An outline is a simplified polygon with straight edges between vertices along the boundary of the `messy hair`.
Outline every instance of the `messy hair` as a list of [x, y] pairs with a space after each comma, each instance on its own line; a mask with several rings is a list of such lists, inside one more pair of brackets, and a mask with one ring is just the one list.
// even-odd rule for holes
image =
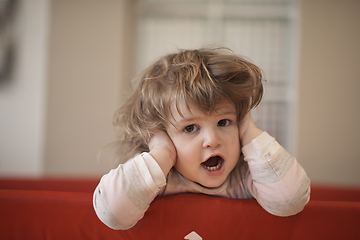
[[253, 108], [259, 104], [263, 95], [262, 75], [260, 70], [257, 66], [237, 55], [227, 48], [203, 48], [194, 50], [180, 50], [179, 52], [167, 55], [161, 58], [149, 67], [141, 74], [138, 85], [128, 100], [116, 111], [113, 124], [118, 130], [119, 138], [120, 156], [127, 159], [131, 155], [149, 150], [147, 144], [152, 135], [159, 130], [164, 130], [169, 122], [171, 104], [175, 103], [177, 107], [180, 101], [184, 101], [189, 106], [190, 102], [204, 112], [210, 112], [215, 109], [216, 105], [224, 100], [234, 102], [239, 122]]

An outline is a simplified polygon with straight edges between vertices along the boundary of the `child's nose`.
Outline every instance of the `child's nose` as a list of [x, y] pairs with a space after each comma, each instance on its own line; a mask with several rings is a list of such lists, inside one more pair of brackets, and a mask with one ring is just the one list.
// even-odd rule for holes
[[204, 131], [203, 147], [206, 148], [212, 148], [219, 147], [221, 144], [221, 140], [219, 134], [214, 130], [208, 130]]

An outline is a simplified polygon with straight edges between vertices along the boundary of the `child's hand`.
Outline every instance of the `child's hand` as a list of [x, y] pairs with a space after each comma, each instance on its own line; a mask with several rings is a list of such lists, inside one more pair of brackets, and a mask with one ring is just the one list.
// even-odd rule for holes
[[170, 170], [175, 164], [176, 162], [177, 154], [176, 149], [172, 141], [168, 135], [165, 131], [159, 131], [154, 135], [152, 136], [148, 145], [150, 150], [150, 154], [157, 162], [163, 171], [164, 175], [166, 176]]
[[239, 133], [241, 145], [242, 147], [248, 144], [254, 139], [262, 133], [263, 131], [257, 128], [250, 113], [248, 113], [242, 120], [239, 125]]

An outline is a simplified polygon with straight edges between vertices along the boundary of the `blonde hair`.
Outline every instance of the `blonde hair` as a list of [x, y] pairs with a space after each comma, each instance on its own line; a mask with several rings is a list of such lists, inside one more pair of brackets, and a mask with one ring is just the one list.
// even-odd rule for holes
[[243, 58], [236, 55], [230, 50], [226, 48], [203, 48], [195, 50], [181, 50], [177, 53], [170, 54], [161, 58], [143, 72], [137, 87], [131, 96], [115, 113], [114, 124], [118, 131], [119, 137], [118, 141], [121, 160], [127, 159], [137, 153], [149, 150], [147, 144], [151, 136], [158, 130], [164, 130], [169, 120], [170, 106], [173, 101], [177, 104], [181, 100], [188, 104], [192, 103], [204, 112], [211, 112], [217, 104], [224, 100], [228, 100], [234, 103], [237, 111], [237, 116], [239, 121], [253, 108], [259, 104], [263, 95], [262, 77], [261, 70], [256, 66]]

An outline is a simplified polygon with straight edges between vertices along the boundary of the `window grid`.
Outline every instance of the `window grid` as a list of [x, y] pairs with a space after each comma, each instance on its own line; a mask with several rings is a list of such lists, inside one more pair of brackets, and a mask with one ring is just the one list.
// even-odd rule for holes
[[[289, 94], [296, 92], [292, 70], [294, 69], [293, 62], [295, 52], [293, 40], [296, 30], [296, 13], [298, 9], [295, 0], [264, 0], [250, 1], [246, 0], [238, 1], [231, 0], [217, 1], [193, 1], [199, 4], [204, 4], [204, 8], [195, 7], [199, 9], [208, 9], [208, 11], [197, 10], [200, 14], [194, 16], [194, 9], [187, 11], [191, 6], [189, 1], [180, 1], [140, 0], [137, 5], [140, 9], [142, 4], [146, 4], [146, 11], [138, 11], [137, 20], [137, 47], [136, 72], [138, 73], [159, 57], [182, 48], [196, 48], [212, 44], [222, 45], [231, 48], [238, 54], [244, 56], [262, 69], [264, 73], [264, 79], [265, 97], [257, 109], [252, 111], [255, 120], [259, 127], [268, 132], [293, 154], [296, 150], [292, 143], [291, 139], [295, 138], [294, 123], [294, 109], [297, 100]], [[173, 16], [167, 12], [161, 13], [157, 7], [151, 8], [151, 3], [186, 3], [179, 13]], [[243, 6], [248, 7], [252, 5], [249, 12], [244, 15], [229, 14], [225, 13], [235, 5], [239, 10]], [[259, 12], [265, 12], [269, 9], [274, 12], [265, 16], [259, 15]], [[221, 11], [214, 11], [214, 3], [221, 7]], [[172, 9], [169, 6], [163, 9]], [[153, 15], [151, 9], [155, 9]]]

